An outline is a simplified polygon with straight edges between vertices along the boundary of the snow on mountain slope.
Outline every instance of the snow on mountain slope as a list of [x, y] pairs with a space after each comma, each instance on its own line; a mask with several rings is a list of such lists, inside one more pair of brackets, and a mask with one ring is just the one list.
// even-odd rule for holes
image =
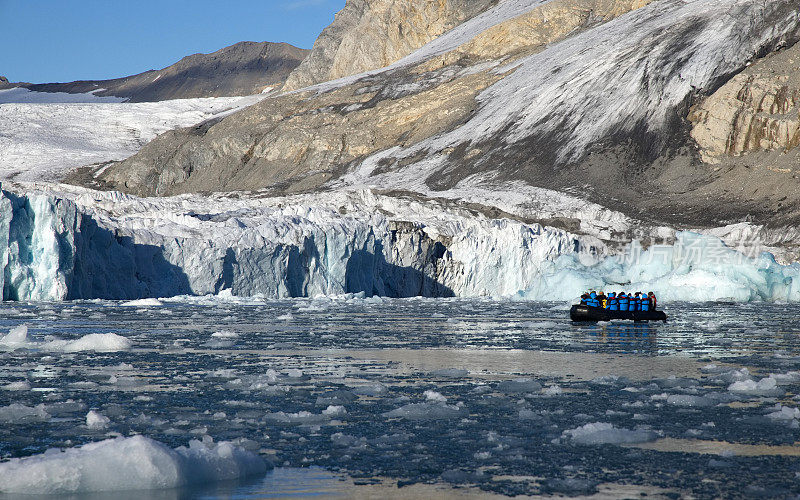
[[[477, 155], [476, 162], [502, 164], [500, 157], [513, 149], [509, 146], [524, 142], [531, 153], [530, 162], [561, 165], [582, 160], [595, 144], [641, 134], [641, 148], [652, 154], [660, 153], [680, 117], [676, 114], [695, 91], [710, 88], [742, 68], [756, 55], [784, 39], [796, 39], [800, 34], [800, 10], [787, 11], [792, 1], [755, 2], [751, 0], [662, 0], [619, 17], [494, 71], [509, 74], [478, 95], [478, 111], [463, 125], [404, 149], [382, 152], [361, 163], [343, 182], [389, 188], [408, 183], [409, 177], [426, 182], [444, 168], [454, 168], [452, 157], [441, 152], [464, 145], [480, 149], [493, 140], [494, 154]], [[407, 57], [408, 62], [452, 49], [468, 37], [458, 37], [457, 29]], [[411, 166], [377, 175], [376, 166], [402, 158], [417, 158], [424, 154], [423, 159], [412, 162]], [[497, 8], [515, 3], [510, 1], [501, 4]]]
[[146, 143], [167, 130], [195, 125], [210, 119], [221, 117], [259, 101], [264, 96], [189, 99], [146, 103], [115, 103], [119, 98], [99, 97], [89, 94], [72, 94], [31, 92], [25, 89], [0, 90], [0, 179], [39, 180], [55, 180], [61, 178], [69, 169], [91, 164], [123, 159], [135, 153]]

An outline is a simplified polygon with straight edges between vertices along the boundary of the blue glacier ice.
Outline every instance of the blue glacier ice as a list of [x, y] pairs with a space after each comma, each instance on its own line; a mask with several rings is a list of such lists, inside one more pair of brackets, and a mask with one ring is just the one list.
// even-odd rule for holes
[[129, 300], [143, 298], [226, 293], [271, 298], [330, 296], [352, 293], [393, 297], [429, 296], [496, 297], [568, 301], [587, 289], [655, 291], [662, 300], [800, 301], [800, 264], [780, 265], [769, 252], [750, 258], [715, 237], [680, 231], [671, 245], [653, 245], [645, 250], [634, 242], [623, 255], [613, 255], [595, 239], [544, 226], [505, 219], [467, 216], [442, 209], [426, 212], [422, 205], [392, 206], [393, 214], [380, 214], [365, 194], [347, 211], [320, 204], [243, 202], [237, 208], [229, 201], [174, 199], [140, 199], [118, 194], [95, 194], [98, 200], [36, 191], [22, 196], [4, 190], [0, 196], [3, 300], [55, 300], [97, 298]]

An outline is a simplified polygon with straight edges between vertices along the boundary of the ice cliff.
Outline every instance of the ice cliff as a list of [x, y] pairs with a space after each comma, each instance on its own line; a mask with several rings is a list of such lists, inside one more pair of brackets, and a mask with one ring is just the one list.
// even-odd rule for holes
[[645, 251], [635, 245], [626, 258], [614, 257], [599, 240], [548, 227], [506, 219], [495, 219], [457, 209], [446, 209], [433, 203], [377, 195], [369, 191], [340, 192], [323, 197], [308, 195], [286, 198], [183, 197], [152, 199], [77, 189], [58, 192], [51, 189], [20, 196], [5, 190], [0, 197], [4, 300], [56, 300], [86, 298], [128, 299], [194, 294], [216, 294], [224, 290], [240, 296], [262, 295], [270, 298], [328, 296], [350, 293], [396, 297], [425, 296], [486, 296], [568, 301], [587, 288], [655, 290], [665, 300], [710, 300], [729, 297], [739, 300], [800, 300], [800, 265], [781, 266], [768, 253], [751, 260], [714, 237], [678, 232], [673, 245], [652, 245]]

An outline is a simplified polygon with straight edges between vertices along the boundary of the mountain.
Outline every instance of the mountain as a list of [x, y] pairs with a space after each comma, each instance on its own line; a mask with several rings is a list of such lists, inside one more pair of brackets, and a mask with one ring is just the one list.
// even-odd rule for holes
[[350, 0], [336, 16], [335, 21], [320, 34], [310, 54], [288, 78], [284, 90], [295, 90], [315, 84], [387, 66], [416, 50], [437, 37], [496, 4], [496, 0]]
[[241, 42], [210, 54], [196, 54], [185, 57], [175, 64], [160, 70], [153, 70], [132, 76], [117, 79], [96, 81], [79, 81], [68, 83], [30, 84], [0, 84], [0, 88], [23, 87], [36, 92], [93, 93], [98, 96], [112, 96], [126, 98], [131, 102], [149, 102], [173, 99], [251, 95], [260, 93], [269, 87], [279, 87], [306, 56], [308, 51], [285, 43], [255, 42]]
[[[791, 0], [764, 3], [751, 0], [549, 0], [510, 0], [464, 12], [472, 17], [398, 61], [381, 68], [268, 99], [215, 124], [165, 133], [131, 158], [107, 168], [99, 179], [105, 187], [143, 195], [166, 195], [193, 192], [266, 189], [274, 195], [355, 185], [496, 205], [486, 193], [516, 193], [543, 188], [577, 196], [654, 225], [710, 227], [745, 220], [763, 224], [775, 222], [774, 210], [781, 202], [783, 222], [797, 220], [797, 191], [781, 169], [765, 168], [781, 151], [724, 152], [724, 168], [706, 165], [692, 120], [703, 120], [703, 106], [718, 106], [716, 92], [747, 68], [752, 72], [770, 62], [761, 58], [791, 47], [800, 36], [800, 14]], [[386, 30], [397, 21], [364, 9], [364, 5], [381, 6], [387, 2], [351, 1], [286, 85], [323, 79], [310, 70], [318, 61], [342, 59], [344, 50], [331, 55], [333, 33], [341, 40], [356, 38], [366, 25]], [[751, 161], [759, 166], [751, 181], [775, 185], [777, 190], [760, 190], [753, 199], [740, 174]], [[534, 217], [541, 204], [530, 200], [501, 204], [507, 212]], [[355, 54], [348, 68], [370, 67]], [[347, 74], [332, 65], [328, 76]], [[383, 62], [403, 56], [403, 50]], [[360, 18], [351, 11], [367, 12]]]

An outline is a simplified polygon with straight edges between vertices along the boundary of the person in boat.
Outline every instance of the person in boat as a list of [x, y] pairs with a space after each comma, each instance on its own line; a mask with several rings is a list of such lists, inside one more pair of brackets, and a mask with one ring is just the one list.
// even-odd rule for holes
[[589, 295], [588, 293], [585, 293], [581, 295], [580, 300], [580, 305], [588, 305], [588, 301]]
[[635, 311], [641, 311], [642, 309], [641, 304], [642, 306], [642, 301], [641, 292], [636, 292], [634, 295], [633, 302], [634, 306], [632, 310]]
[[629, 305], [629, 299], [625, 292], [620, 292], [618, 301], [620, 311], [628, 311]]
[[657, 310], [657, 299], [655, 295], [651, 290], [649, 293], [648, 291], [648, 299], [650, 303], [650, 310], [654, 311]]
[[607, 302], [607, 309], [610, 311], [619, 311], [619, 303], [615, 292], [610, 292]]
[[607, 298], [603, 291], [600, 291], [597, 297], [599, 302], [599, 307], [605, 309], [607, 305]]
[[629, 302], [629, 309], [628, 307], [629, 312], [635, 312], [637, 309], [636, 297], [632, 294], [628, 294]]
[[591, 307], [599, 307], [600, 303], [597, 297], [597, 295], [596, 291], [592, 291], [589, 295], [589, 297], [587, 300], [587, 305]]
[[642, 292], [641, 303], [641, 309], [639, 309], [643, 312], [648, 312], [651, 310], [650, 305], [650, 301], [648, 296], [645, 296]]

